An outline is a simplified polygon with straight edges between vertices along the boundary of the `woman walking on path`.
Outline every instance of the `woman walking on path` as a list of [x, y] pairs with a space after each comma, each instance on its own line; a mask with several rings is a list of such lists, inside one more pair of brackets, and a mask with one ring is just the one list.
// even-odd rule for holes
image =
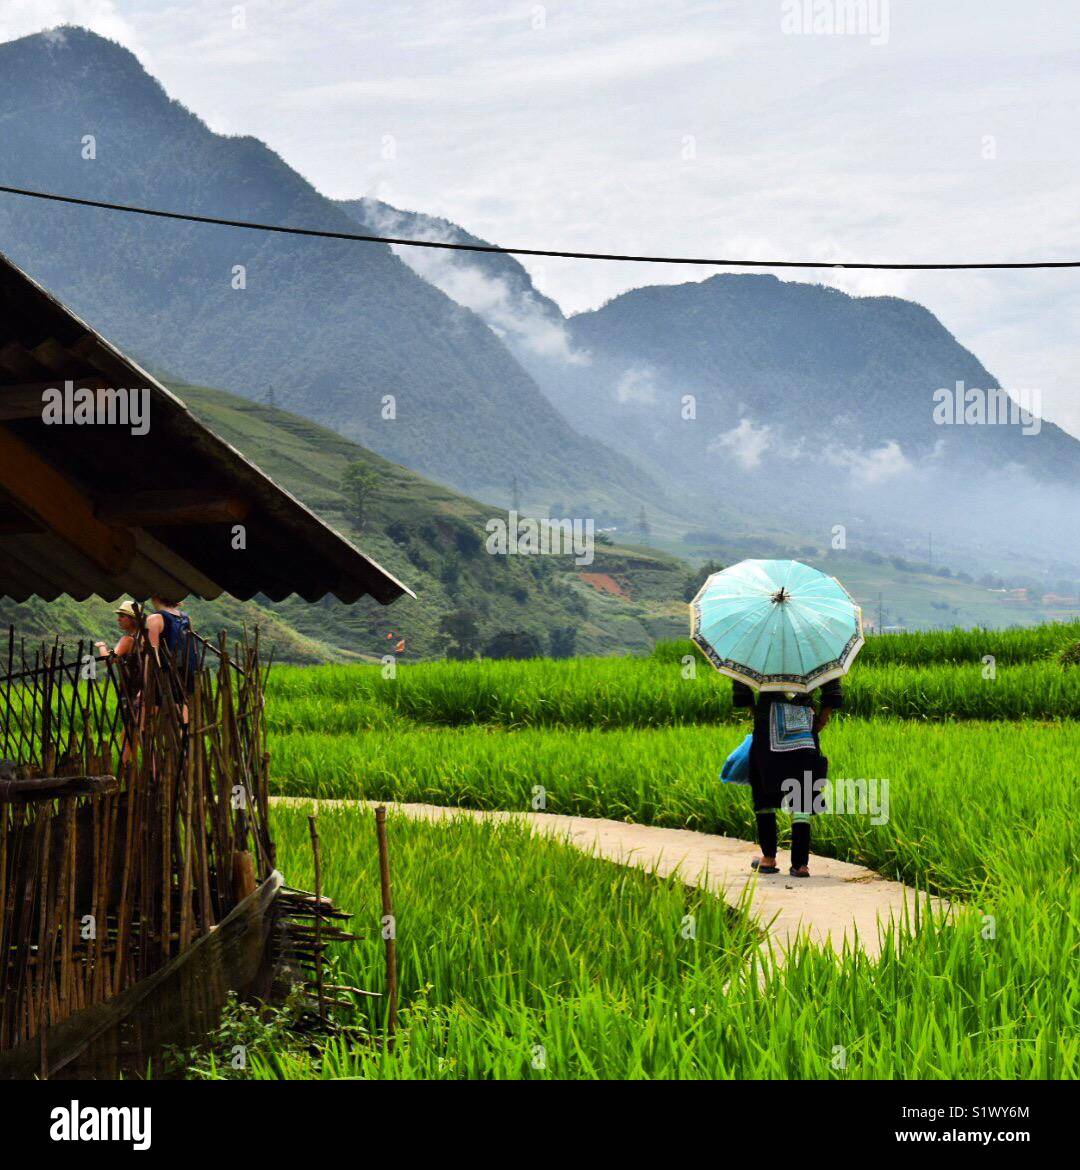
[[[839, 581], [818, 569], [797, 561], [749, 559], [710, 575], [690, 605], [691, 638], [716, 670], [734, 680], [733, 706], [754, 710], [754, 728], [750, 745], [748, 767], [762, 857], [753, 864], [759, 873], [776, 874], [777, 809], [792, 810], [791, 875], [809, 877], [810, 819], [827, 776], [828, 762], [820, 750], [819, 733], [843, 702], [840, 677], [847, 672], [864, 643], [861, 610]], [[813, 695], [819, 693], [821, 705], [815, 711]], [[744, 756], [744, 748], [729, 757]]]
[[750, 783], [762, 856], [750, 864], [761, 874], [778, 874], [776, 859], [778, 835], [776, 813], [783, 807], [792, 810], [791, 852], [791, 877], [810, 877], [808, 866], [812, 815], [828, 772], [828, 760], [820, 751], [819, 734], [843, 703], [842, 687], [838, 677], [820, 686], [820, 708], [815, 712], [812, 695], [781, 692], [754, 692], [746, 684], [733, 680], [733, 707], [753, 709], [754, 725], [750, 756]]

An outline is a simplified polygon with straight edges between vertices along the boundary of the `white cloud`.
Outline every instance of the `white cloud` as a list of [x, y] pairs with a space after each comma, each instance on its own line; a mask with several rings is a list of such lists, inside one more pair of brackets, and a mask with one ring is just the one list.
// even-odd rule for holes
[[743, 417], [735, 428], [718, 436], [710, 442], [708, 449], [711, 454], [729, 450], [738, 464], [748, 471], [761, 465], [763, 454], [773, 446], [773, 428], [766, 424], [756, 427], [750, 419]]
[[82, 26], [135, 50], [138, 44], [133, 26], [119, 11], [113, 0], [3, 0], [0, 10], [0, 42], [13, 39], [65, 24]]
[[[392, 246], [395, 253], [415, 271], [459, 304], [477, 313], [501, 336], [509, 335], [511, 339], [533, 353], [575, 365], [588, 364], [588, 356], [573, 349], [565, 322], [527, 289], [512, 287], [507, 280], [483, 271], [469, 254], [432, 249]], [[411, 219], [392, 208], [381, 206], [369, 199], [365, 201], [365, 219], [380, 234], [396, 237], [441, 242], [461, 241], [461, 233]]]
[[[217, 127], [259, 136], [328, 195], [359, 197], [386, 183], [395, 203], [444, 216], [499, 244], [598, 251], [843, 260], [1007, 260], [1080, 255], [1080, 157], [1070, 143], [1080, 84], [1075, 59], [1075, 15], [1068, 4], [909, 0], [895, 8], [889, 44], [873, 48], [861, 37], [781, 35], [779, 4], [693, 0], [560, 0], [537, 29], [532, 0], [417, 0], [409, 4], [358, 4], [353, 0], [245, 0], [246, 28], [231, 27], [232, 4], [213, 0], [0, 0], [0, 37], [13, 37], [69, 19], [135, 47], [170, 92]], [[858, 295], [900, 295], [922, 302], [983, 362], [1002, 386], [1042, 386], [1046, 415], [1080, 434], [1080, 285], [1072, 272], [877, 273], [831, 268], [778, 273], [785, 278], [827, 283]], [[592, 308], [633, 286], [703, 279], [709, 269], [525, 259], [537, 285], [568, 313]], [[394, 161], [379, 153], [386, 133], [399, 143]]]
[[826, 452], [826, 457], [831, 464], [849, 469], [854, 484], [866, 487], [875, 486], [911, 472], [913, 466], [895, 440], [890, 440], [880, 446], [868, 451], [832, 449]]
[[657, 390], [654, 379], [655, 371], [650, 367], [631, 367], [622, 374], [615, 388], [615, 397], [618, 402], [626, 404], [651, 404], [657, 402]]

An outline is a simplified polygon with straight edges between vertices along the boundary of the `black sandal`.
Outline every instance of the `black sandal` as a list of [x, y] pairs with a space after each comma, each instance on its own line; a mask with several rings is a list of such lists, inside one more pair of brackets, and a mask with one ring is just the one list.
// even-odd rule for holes
[[762, 858], [757, 858], [751, 861], [751, 868], [760, 874], [769, 875], [780, 873], [778, 866], [762, 866]]
[[811, 876], [810, 872], [801, 873], [794, 867], [790, 867], [789, 873], [791, 877], [805, 879]]

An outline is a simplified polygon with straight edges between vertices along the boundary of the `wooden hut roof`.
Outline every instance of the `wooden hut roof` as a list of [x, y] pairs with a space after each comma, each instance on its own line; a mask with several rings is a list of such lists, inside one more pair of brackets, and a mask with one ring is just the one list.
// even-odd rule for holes
[[[385, 605], [411, 591], [195, 418], [184, 403], [0, 253], [0, 594], [14, 599], [100, 596], [112, 600], [123, 594], [213, 598], [224, 592], [245, 600], [259, 593], [277, 601], [294, 594], [312, 602], [330, 593], [349, 604], [369, 594]], [[63, 390], [67, 381], [88, 390], [146, 389], [149, 405], [149, 433], [136, 435], [123, 425], [47, 425], [42, 416], [45, 389]], [[234, 525], [244, 525], [244, 548], [234, 548]]]

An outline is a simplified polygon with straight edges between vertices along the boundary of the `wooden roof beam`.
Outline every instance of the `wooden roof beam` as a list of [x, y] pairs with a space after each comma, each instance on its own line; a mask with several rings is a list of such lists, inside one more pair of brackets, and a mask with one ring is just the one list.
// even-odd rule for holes
[[119, 526], [150, 528], [177, 525], [226, 524], [243, 521], [251, 509], [244, 499], [218, 492], [189, 489], [137, 491], [100, 498], [95, 513], [102, 522]]
[[69, 378], [56, 377], [47, 381], [18, 383], [13, 385], [0, 385], [0, 422], [37, 418], [42, 418], [44, 404], [42, 397], [47, 390], [64, 390], [64, 381], [72, 381], [75, 389], [108, 389], [109, 385], [99, 371], [91, 374]]
[[0, 425], [0, 485], [27, 515], [55, 533], [60, 539], [111, 575], [119, 575], [129, 566], [134, 554], [134, 542], [130, 533], [104, 523], [94, 513], [92, 504], [80, 489], [37, 455], [32, 448], [6, 427]]
[[0, 347], [0, 368], [17, 377], [28, 379], [39, 376], [44, 372], [40, 364], [16, 341], [10, 341]]
[[134, 591], [148, 597], [152, 595], [182, 597], [193, 593], [204, 599], [211, 600], [221, 595], [224, 590], [222, 586], [197, 569], [193, 564], [153, 538], [150, 533], [138, 529], [134, 535], [141, 562], [146, 562], [146, 571], [151, 574], [153, 579], [147, 583], [147, 587]]

